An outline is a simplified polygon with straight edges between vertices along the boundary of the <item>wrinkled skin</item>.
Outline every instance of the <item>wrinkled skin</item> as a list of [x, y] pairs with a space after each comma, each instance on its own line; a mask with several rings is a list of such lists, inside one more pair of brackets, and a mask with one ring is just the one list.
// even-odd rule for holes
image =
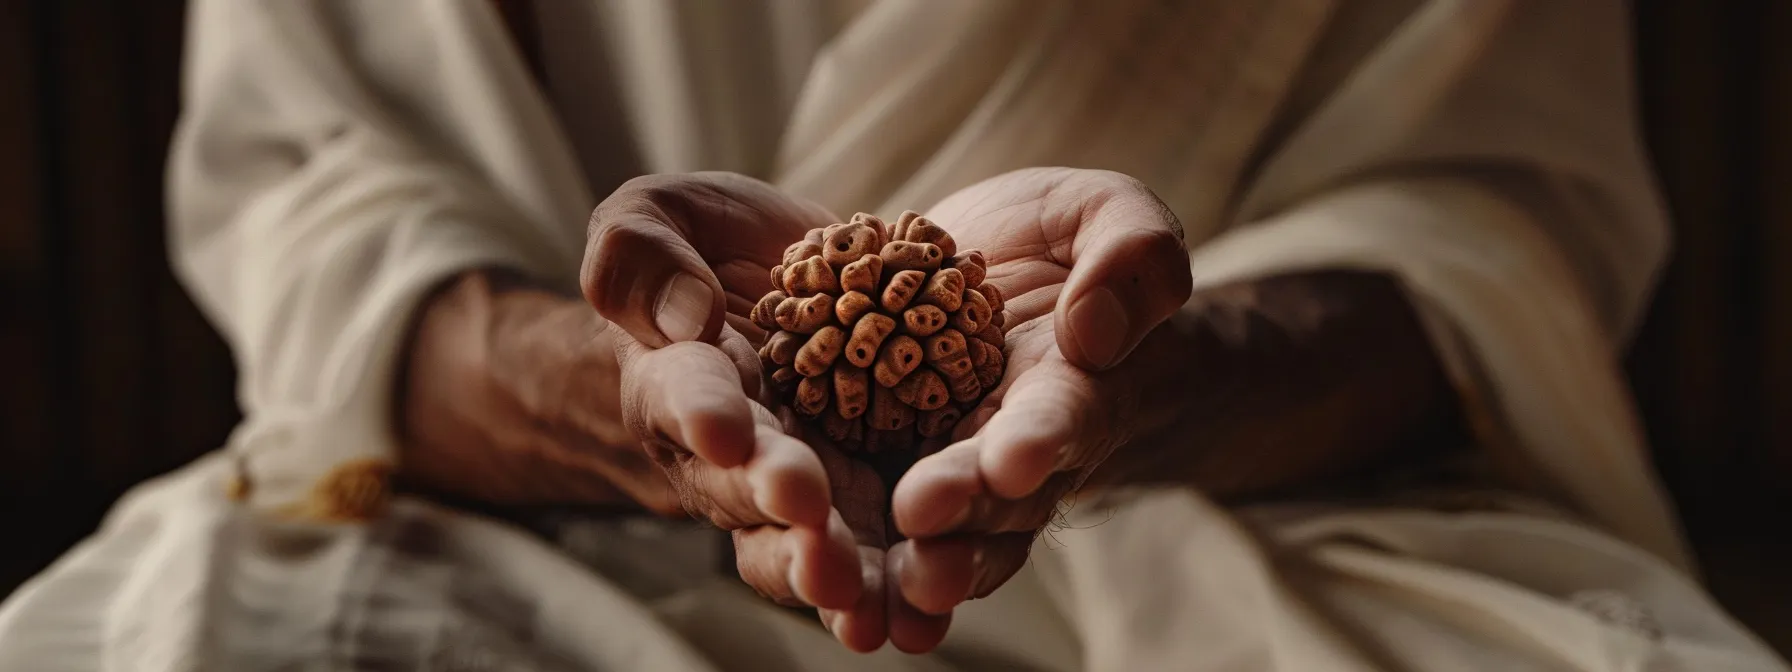
[[[897, 487], [902, 491], [959, 493], [959, 481], [992, 476], [961, 470], [965, 458], [989, 462], [998, 493], [1049, 508], [1065, 491], [1042, 488], [1052, 466], [1023, 448], [1058, 436], [1017, 436], [1011, 428], [1045, 413], [1062, 419], [1039, 426], [1057, 431], [1098, 431], [1081, 405], [1091, 388], [1077, 383], [1120, 362], [1155, 327], [1185, 302], [1190, 290], [1187, 263], [1175, 218], [1141, 183], [1116, 174], [1092, 171], [1040, 170], [1014, 173], [969, 188], [929, 212], [968, 249], [984, 249], [990, 261], [990, 278], [1008, 299], [1011, 357], [1007, 379], [962, 431], [983, 430], [977, 444], [960, 443], [926, 460]], [[823, 468], [790, 457], [779, 458], [776, 497], [753, 484], [690, 475], [733, 468], [742, 455], [783, 454], [785, 441], [775, 435], [771, 410], [744, 396], [722, 399], [695, 390], [718, 390], [736, 368], [697, 345], [681, 344], [641, 354], [640, 359], [660, 358], [638, 395], [658, 401], [639, 407], [642, 436], [664, 447], [656, 452], [689, 507], [734, 533], [741, 575], [761, 593], [782, 603], [815, 604], [832, 632], [854, 650], [871, 650], [888, 640], [907, 652], [936, 647], [949, 623], [950, 607], [918, 587], [916, 599], [903, 599], [897, 563], [885, 562], [886, 548], [900, 537], [887, 525], [886, 498], [876, 475], [809, 434]], [[656, 257], [697, 276], [704, 234], [719, 225], [642, 217], [641, 213], [693, 214], [693, 207], [614, 206], [615, 196], [594, 215], [586, 278], [605, 277], [607, 286], [661, 286], [667, 273], [654, 267]], [[594, 291], [588, 282], [585, 292], [603, 316], [646, 332], [645, 292]], [[731, 209], [737, 230], [755, 213], [798, 210], [741, 197]], [[1022, 551], [1037, 523], [996, 539]], [[946, 515], [935, 508], [896, 512], [896, 523]], [[773, 502], [792, 502], [775, 517], [762, 513]], [[674, 434], [714, 438], [710, 441], [660, 440]], [[843, 556], [859, 560], [855, 573], [840, 565]], [[819, 217], [801, 228], [838, 221], [838, 217]], [[1085, 467], [1098, 463], [1102, 450], [1090, 450]], [[746, 297], [768, 288], [758, 284], [741, 290]], [[732, 337], [725, 328], [720, 343], [728, 351]], [[768, 266], [778, 261], [769, 253], [758, 262]], [[671, 246], [660, 253], [642, 241]], [[908, 523], [918, 533], [930, 532], [924, 524]], [[637, 299], [601, 301], [605, 294]], [[782, 241], [801, 239], [795, 228]]]
[[755, 345], [764, 335], [745, 319], [787, 244], [840, 218], [818, 206], [742, 176], [714, 173], [645, 177], [614, 192], [592, 215], [581, 281], [585, 302], [530, 289], [498, 288], [478, 273], [463, 279], [427, 307], [413, 342], [405, 405], [408, 464], [429, 464], [412, 476], [435, 489], [506, 502], [527, 491], [536, 498], [631, 499], [661, 513], [682, 510], [733, 532], [739, 575], [757, 591], [780, 604], [815, 606], [828, 629], [850, 649], [869, 652], [887, 641], [908, 652], [937, 647], [958, 603], [994, 591], [1024, 564], [1033, 540], [1064, 498], [1083, 485], [1161, 480], [1223, 493], [1271, 489], [1378, 455], [1449, 393], [1398, 288], [1377, 275], [1300, 273], [1205, 290], [1194, 297], [1179, 224], [1161, 202], [1137, 180], [1104, 171], [1032, 168], [970, 186], [925, 212], [968, 249], [982, 250], [1005, 301], [1008, 364], [1003, 381], [888, 492], [878, 475], [761, 398]]

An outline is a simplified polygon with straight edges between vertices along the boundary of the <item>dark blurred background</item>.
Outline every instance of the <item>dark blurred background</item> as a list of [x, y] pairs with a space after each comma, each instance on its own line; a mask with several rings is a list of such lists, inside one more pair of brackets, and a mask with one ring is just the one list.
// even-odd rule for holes
[[[92, 530], [107, 507], [128, 487], [220, 446], [236, 419], [231, 356], [170, 274], [164, 250], [162, 179], [164, 158], [177, 112], [183, 6], [174, 0], [116, 3], [0, 0], [0, 364], [0, 597]], [[1787, 652], [1792, 650], [1792, 608], [1792, 350], [1792, 2], [1736, 3], [1677, 0], [1636, 3], [1635, 26], [1647, 138], [1676, 218], [1678, 251], [1627, 363], [1658, 462], [1680, 505], [1718, 597]]]

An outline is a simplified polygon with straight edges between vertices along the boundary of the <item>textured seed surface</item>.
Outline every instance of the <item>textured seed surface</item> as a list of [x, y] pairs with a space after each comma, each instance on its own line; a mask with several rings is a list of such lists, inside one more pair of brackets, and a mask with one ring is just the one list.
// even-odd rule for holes
[[915, 220], [919, 219], [923, 216], [916, 211], [910, 210], [905, 210], [898, 218], [896, 222], [890, 227], [890, 234], [891, 240], [904, 240], [907, 232]]
[[929, 336], [937, 332], [946, 325], [948, 318], [947, 314], [937, 306], [929, 305], [922, 305], [909, 308], [903, 312], [904, 331], [917, 337], [924, 337]]
[[950, 381], [972, 374], [972, 367], [967, 349], [966, 341], [960, 332], [948, 327], [937, 335], [928, 338], [925, 344], [925, 352], [926, 363], [936, 369]]
[[881, 257], [874, 255], [866, 255], [858, 260], [845, 265], [842, 269], [840, 276], [842, 288], [846, 290], [855, 291], [870, 295], [876, 295], [883, 268], [883, 262]]
[[767, 356], [774, 363], [780, 365], [788, 365], [793, 363], [798, 352], [807, 341], [807, 336], [795, 332], [785, 331], [776, 331], [768, 339], [767, 347], [768, 351]]
[[986, 283], [982, 283], [977, 286], [977, 290], [985, 299], [989, 305], [992, 312], [999, 313], [1005, 309], [1004, 297], [999, 288], [992, 284]]
[[949, 382], [952, 398], [956, 401], [965, 403], [973, 402], [982, 396], [982, 387], [975, 375], [965, 375], [965, 376], [953, 379]]
[[918, 300], [920, 303], [938, 306], [946, 312], [955, 312], [960, 306], [964, 298], [965, 287], [963, 275], [956, 269], [942, 269], [931, 276], [927, 281]]
[[981, 327], [989, 322], [990, 314], [989, 305], [982, 295], [975, 290], [966, 290], [963, 294], [963, 302], [958, 311], [954, 313], [951, 325], [963, 333], [974, 334], [981, 330]]
[[834, 306], [836, 317], [841, 325], [847, 327], [852, 327], [861, 317], [877, 308], [876, 302], [867, 294], [857, 291], [848, 291], [836, 301]]
[[1005, 370], [1005, 357], [1000, 349], [979, 339], [974, 341], [982, 350], [985, 356], [985, 361], [980, 364], [974, 363], [974, 372], [978, 382], [983, 389], [992, 389], [999, 383]]
[[968, 356], [966, 340], [962, 333], [954, 329], [947, 329], [926, 339], [926, 359], [929, 364], [953, 358]]
[[813, 377], [825, 374], [840, 354], [846, 343], [846, 335], [838, 326], [828, 325], [818, 330], [798, 351], [794, 364], [798, 372], [806, 377]]
[[873, 369], [874, 376], [878, 384], [885, 387], [893, 387], [924, 361], [921, 345], [914, 339], [906, 335], [897, 335], [889, 340], [885, 347], [878, 352]]
[[915, 270], [904, 270], [896, 273], [892, 276], [881, 297], [881, 305], [884, 310], [890, 313], [898, 313], [906, 308], [920, 290], [926, 281], [926, 274]]
[[959, 410], [952, 406], [945, 406], [940, 408], [920, 413], [917, 418], [917, 428], [922, 436], [931, 438], [945, 435], [950, 432], [962, 416]]
[[981, 252], [976, 250], [968, 250], [960, 253], [952, 257], [947, 264], [948, 267], [957, 269], [964, 275], [966, 287], [976, 287], [982, 284], [986, 278], [986, 261]]
[[819, 242], [800, 241], [787, 247], [781, 262], [787, 266], [793, 265], [801, 261], [822, 254], [822, 247]]
[[837, 442], [842, 442], [850, 439], [855, 428], [862, 424], [857, 418], [848, 418], [836, 413], [820, 413], [820, 418], [824, 431], [829, 438]]
[[789, 295], [797, 297], [807, 297], [819, 294], [839, 294], [839, 285], [835, 273], [824, 260], [818, 256], [808, 258], [787, 266], [785, 272], [783, 287]]
[[810, 416], [819, 415], [826, 407], [830, 396], [831, 376], [817, 376], [815, 377], [804, 377], [798, 385], [795, 400], [795, 407], [798, 412]]
[[846, 360], [854, 366], [864, 368], [872, 365], [885, 341], [895, 329], [895, 321], [883, 314], [871, 314], [863, 317], [854, 328], [845, 349]]
[[813, 333], [833, 319], [833, 296], [822, 294], [804, 299], [792, 297], [782, 302], [777, 310], [776, 321], [779, 327], [785, 330], [801, 333]]
[[1004, 375], [1003, 296], [987, 281], [987, 260], [979, 250], [961, 250], [943, 227], [914, 211], [906, 211], [891, 224], [867, 213], [856, 213], [849, 221], [811, 230], [784, 250], [783, 262], [770, 270], [774, 290], [755, 302], [748, 318], [769, 334], [759, 353], [777, 396], [848, 452], [872, 453], [915, 449], [918, 437], [945, 437]]
[[750, 313], [750, 320], [757, 326], [768, 331], [779, 329], [779, 325], [776, 320], [777, 307], [788, 297], [784, 292], [775, 290], [763, 296]]
[[884, 430], [893, 430], [908, 426], [915, 419], [915, 409], [903, 403], [890, 388], [879, 387], [872, 393], [871, 424], [873, 428]]
[[886, 269], [931, 271], [939, 267], [944, 258], [942, 251], [936, 245], [903, 241], [892, 241], [883, 247], [879, 255], [883, 257]]
[[956, 255], [956, 246], [951, 236], [941, 227], [924, 217], [918, 217], [911, 221], [899, 239], [903, 241], [933, 245], [939, 249], [943, 258]]
[[837, 414], [847, 418], [856, 418], [864, 413], [869, 403], [870, 387], [870, 378], [866, 369], [853, 366], [837, 366], [833, 369]]
[[831, 231], [825, 234], [821, 253], [828, 264], [842, 266], [854, 262], [867, 255], [876, 254], [884, 244], [881, 240], [881, 232], [868, 223], [862, 222], [855, 222], [835, 227], [829, 227]]
[[999, 349], [1004, 346], [1004, 342], [1003, 333], [997, 324], [990, 324], [985, 326], [976, 334], [976, 338], [990, 344], [995, 346]]
[[919, 410], [933, 410], [945, 405], [950, 396], [950, 392], [944, 380], [933, 370], [923, 368], [912, 373], [893, 388], [900, 401]]

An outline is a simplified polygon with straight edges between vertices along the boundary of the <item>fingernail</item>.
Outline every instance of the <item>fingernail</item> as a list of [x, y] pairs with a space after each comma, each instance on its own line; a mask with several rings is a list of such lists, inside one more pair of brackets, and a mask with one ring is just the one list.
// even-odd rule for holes
[[670, 341], [679, 342], [694, 340], [700, 335], [711, 313], [714, 296], [708, 285], [694, 276], [682, 273], [675, 276], [662, 291], [656, 301], [654, 320], [659, 331]]
[[1076, 341], [1091, 362], [1102, 368], [1113, 366], [1119, 358], [1130, 328], [1128, 316], [1123, 306], [1113, 292], [1103, 286], [1091, 291], [1071, 307], [1069, 317]]

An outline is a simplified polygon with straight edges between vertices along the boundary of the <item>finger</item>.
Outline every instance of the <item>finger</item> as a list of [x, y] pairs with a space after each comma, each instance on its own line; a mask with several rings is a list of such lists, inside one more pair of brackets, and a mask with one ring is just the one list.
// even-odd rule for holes
[[883, 569], [885, 549], [860, 545], [859, 550], [862, 590], [857, 600], [850, 608], [832, 608], [819, 610], [820, 618], [829, 631], [846, 647], [856, 652], [867, 653], [878, 650], [888, 638], [888, 623]]
[[919, 654], [931, 651], [942, 642], [950, 627], [951, 621], [950, 609], [940, 614], [925, 613], [907, 602], [903, 597], [898, 568], [896, 564], [897, 550], [893, 549], [886, 555], [884, 580], [886, 591], [885, 602], [888, 613], [888, 633], [890, 642], [900, 651], [911, 654]]
[[[731, 325], [723, 329], [717, 345], [733, 363], [740, 380], [742, 391], [748, 399], [758, 399], [762, 380], [762, 364], [751, 339]], [[749, 322], [746, 326], [758, 331], [757, 327]]]
[[825, 609], [847, 609], [858, 603], [864, 590], [859, 552], [843, 520], [835, 513], [824, 530], [770, 526], [758, 526], [735, 531], [734, 538], [738, 570], [743, 580], [763, 596], [788, 606], [813, 606]]
[[1097, 465], [1129, 437], [1132, 428], [1131, 415], [1139, 403], [1130, 387], [1122, 385], [1105, 385], [1093, 374], [1058, 358], [1048, 358], [1018, 375], [1002, 400], [1002, 405], [980, 432], [979, 472], [991, 494], [1007, 499], [1019, 499], [1036, 492], [1052, 473], [1085, 469]]
[[1015, 575], [1027, 562], [1036, 534], [1030, 533], [1014, 533], [980, 537], [973, 556], [973, 579], [968, 599], [981, 599], [992, 594]]
[[923, 615], [947, 615], [969, 597], [974, 578], [975, 544], [980, 537], [956, 536], [936, 539], [909, 539], [892, 548], [886, 562], [903, 603]]
[[610, 205], [608, 201], [594, 212], [588, 226], [587, 247], [580, 279], [584, 297], [602, 316], [619, 325], [644, 344], [657, 348], [680, 341], [712, 341], [720, 331], [725, 305], [721, 284], [698, 254], [656, 205], [637, 203]]
[[623, 380], [623, 415], [633, 433], [658, 452], [655, 458], [666, 468], [688, 512], [705, 517], [725, 529], [767, 522], [821, 526], [831, 501], [826, 473], [818, 457], [806, 445], [784, 433], [774, 414], [746, 398], [735, 362], [719, 348], [699, 343], [680, 343], [658, 350], [648, 350], [632, 343], [619, 348]]
[[1067, 361], [1090, 370], [1103, 370], [1118, 364], [1151, 330], [1181, 307], [1192, 294], [1192, 277], [1179, 223], [1172, 212], [1143, 184], [1131, 178], [1105, 173], [1089, 178], [1103, 181], [1096, 207], [1084, 210], [1072, 248], [1071, 272], [1062, 291], [1055, 321], [1058, 343]]
[[945, 615], [967, 600], [986, 597], [1012, 577], [1025, 563], [1036, 535], [1032, 531], [990, 535], [976, 535], [911, 540], [893, 547], [887, 560], [903, 601], [921, 614]]
[[[731, 312], [724, 317], [725, 325], [724, 331], [731, 330], [739, 333], [750, 343], [763, 343], [769, 335], [763, 329], [752, 323], [749, 317]], [[743, 379], [748, 376], [743, 370]], [[756, 365], [753, 370], [759, 371]], [[755, 372], [754, 377], [758, 376]]]
[[959, 528], [968, 520], [974, 500], [987, 493], [982, 481], [979, 454], [981, 439], [973, 437], [953, 444], [920, 460], [902, 475], [894, 487], [891, 500], [892, 519], [898, 531], [905, 537], [914, 538], [937, 536]]
[[[729, 311], [743, 316], [748, 315], [759, 299], [775, 288], [771, 283], [769, 270], [782, 260], [782, 248], [777, 248], [778, 255], [764, 260], [739, 259], [730, 261], [715, 260], [711, 254], [705, 256], [712, 261], [711, 268], [729, 293]], [[805, 231], [793, 231], [793, 237], [788, 240], [779, 240], [778, 244], [787, 245], [801, 239]]]
[[823, 622], [845, 646], [856, 651], [867, 652], [877, 649], [886, 641], [888, 619], [884, 582], [884, 556], [887, 543], [886, 525], [888, 506], [887, 491], [875, 472], [866, 464], [848, 457], [830, 445], [817, 442], [816, 451], [827, 471], [839, 516], [857, 544], [863, 592], [856, 603], [849, 608], [825, 609], [820, 614]]
[[720, 467], [734, 467], [746, 462], [755, 441], [755, 419], [735, 361], [719, 348], [704, 343], [680, 343], [657, 350], [647, 350], [634, 343], [618, 347], [622, 379], [622, 409], [630, 431], [642, 439], [661, 437]]
[[761, 181], [725, 173], [644, 176], [630, 181], [597, 206], [589, 220], [585, 255], [581, 271], [581, 287], [586, 300], [604, 317], [620, 325], [638, 340], [654, 348], [688, 340], [711, 341], [720, 331], [726, 304], [724, 289], [706, 258], [725, 263], [744, 256], [770, 268], [783, 246], [799, 238], [805, 229], [831, 224], [835, 219], [819, 206], [787, 196]]
[[900, 532], [910, 538], [929, 538], [958, 533], [988, 533], [1033, 532], [1050, 523], [1059, 510], [1065, 498], [1079, 486], [1085, 469], [1052, 473], [1038, 489], [1019, 499], [1004, 499], [989, 492], [984, 484], [980, 466], [983, 443], [979, 437], [953, 445], [915, 465], [897, 484], [892, 500], [892, 515]]
[[720, 468], [686, 452], [666, 469], [686, 511], [726, 530], [769, 524], [804, 526], [819, 529], [825, 526], [830, 502], [827, 481], [822, 465], [808, 446], [767, 426], [760, 426], [755, 454], [742, 467]]

